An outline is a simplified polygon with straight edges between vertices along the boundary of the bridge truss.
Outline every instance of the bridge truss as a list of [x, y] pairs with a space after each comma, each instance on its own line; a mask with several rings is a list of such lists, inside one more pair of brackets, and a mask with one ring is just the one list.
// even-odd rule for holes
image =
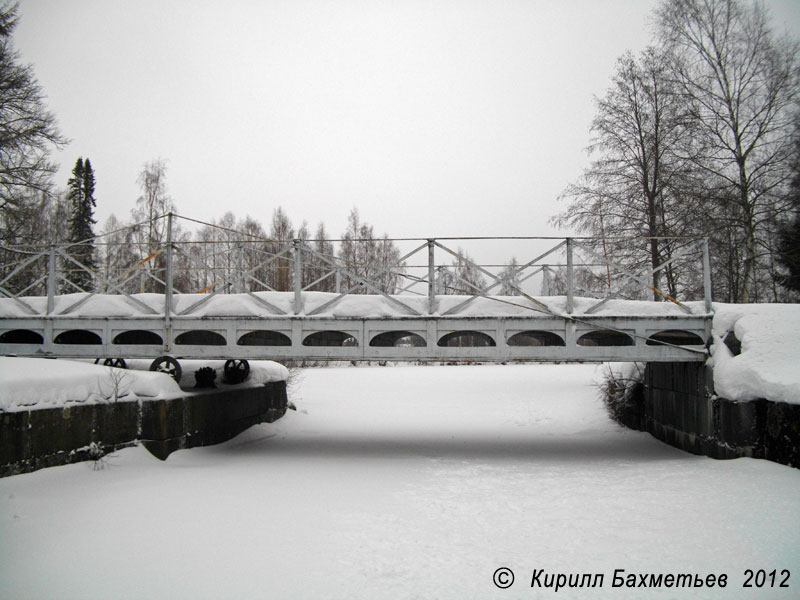
[[[33, 249], [3, 249], [15, 259], [6, 261], [0, 285], [0, 354], [103, 359], [154, 358], [154, 368], [174, 369], [179, 358], [222, 358], [234, 362], [250, 359], [295, 360], [492, 361], [704, 361], [712, 311], [707, 241], [682, 238], [679, 250], [655, 272], [681, 261], [693, 263], [703, 296], [686, 302], [652, 287], [652, 269], [633, 271], [603, 251], [607, 241], [588, 238], [433, 238], [393, 240], [407, 249], [389, 262], [348, 260], [322, 240], [274, 240], [216, 227], [224, 236], [191, 241], [174, 236], [176, 215], [163, 216], [163, 243], [110, 242], [100, 238], [79, 244]], [[465, 241], [511, 243], [537, 249], [529, 260], [504, 265], [479, 263], [456, 245]], [[91, 269], [74, 249], [91, 244], [104, 247], [105, 264]], [[385, 240], [337, 240], [341, 244], [387, 244]], [[604, 289], [586, 289], [593, 273]], [[108, 258], [115, 252], [126, 255], [111, 268]], [[644, 290], [650, 301], [631, 300]]]

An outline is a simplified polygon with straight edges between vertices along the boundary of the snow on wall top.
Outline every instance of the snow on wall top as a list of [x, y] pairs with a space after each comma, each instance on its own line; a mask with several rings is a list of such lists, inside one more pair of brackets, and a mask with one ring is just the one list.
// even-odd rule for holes
[[166, 373], [136, 371], [120, 369], [76, 361], [18, 357], [0, 357], [0, 411], [10, 412], [35, 408], [50, 408], [80, 404], [136, 400], [140, 398], [155, 399], [175, 398], [183, 394], [176, 382]]
[[[717, 395], [735, 401], [746, 401], [763, 398], [773, 401], [800, 404], [800, 304], [715, 304], [715, 314], [713, 322], [714, 343], [711, 349], [712, 356], [709, 362], [713, 367], [714, 385]], [[732, 331], [741, 343], [741, 354], [734, 356], [723, 341], [727, 333]]]
[[[169, 374], [149, 371], [150, 360], [128, 360], [129, 369], [120, 369], [65, 359], [56, 360], [39, 358], [11, 357], [0, 357], [0, 412], [9, 412], [121, 401], [153, 400], [175, 398], [186, 394]], [[285, 381], [288, 377], [288, 369], [283, 365], [270, 361], [251, 361], [250, 373], [245, 385], [249, 387], [276, 381]], [[221, 375], [225, 361], [182, 360], [183, 375], [179, 384], [188, 390], [195, 384], [194, 372], [202, 367], [212, 367]], [[218, 387], [227, 387], [221, 383]]]
[[[219, 294], [211, 296], [199, 294], [175, 294], [173, 298], [174, 304], [173, 313], [180, 313], [204, 299], [208, 300], [189, 314], [198, 317], [280, 317], [247, 294]], [[133, 298], [152, 309], [153, 313], [149, 313], [125, 296], [96, 294], [90, 297], [76, 309], [64, 315], [80, 317], [127, 317], [164, 316], [164, 301], [163, 294], [133, 294]], [[375, 295], [348, 295], [315, 316], [327, 318], [392, 318], [409, 316], [409, 312], [383, 296]], [[542, 307], [523, 297], [515, 296], [477, 297], [455, 316], [477, 317], [540, 316], [547, 314]], [[610, 300], [592, 315], [597, 316], [680, 316], [685, 314], [675, 303], [620, 300]], [[293, 311], [294, 292], [257, 292], [253, 295], [292, 315]], [[339, 295], [333, 293], [317, 292], [303, 292], [304, 309], [301, 314], [307, 315]], [[17, 318], [31, 316], [11, 298], [0, 298], [0, 318]], [[437, 309], [433, 314], [440, 316], [472, 296], [437, 296]], [[408, 295], [391, 296], [424, 315], [427, 311], [428, 296]], [[88, 295], [80, 293], [54, 297], [54, 314], [60, 314]], [[566, 314], [566, 296], [552, 296], [536, 298], [557, 315]], [[573, 315], [580, 316], [599, 301], [595, 299], [575, 297]], [[22, 299], [40, 315], [46, 312], [47, 297], [30, 297]], [[704, 314], [703, 302], [686, 303], [694, 314]]]

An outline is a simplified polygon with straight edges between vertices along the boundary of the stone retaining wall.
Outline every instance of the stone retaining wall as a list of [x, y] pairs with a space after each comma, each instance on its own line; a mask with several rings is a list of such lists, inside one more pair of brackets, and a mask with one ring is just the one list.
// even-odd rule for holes
[[743, 457], [762, 458], [800, 468], [800, 406], [761, 399], [748, 402], [733, 402], [723, 398], [714, 397], [711, 368], [699, 363], [648, 363], [645, 370], [644, 384], [620, 418], [623, 424], [635, 429], [647, 431], [660, 440], [689, 452], [721, 459]]
[[0, 477], [34, 471], [41, 468], [87, 460], [95, 460], [118, 449], [142, 443], [155, 457], [165, 460], [170, 453], [178, 449], [219, 443], [227, 440], [255, 424], [275, 421], [285, 414], [287, 406], [286, 382], [273, 382], [263, 386], [221, 391], [198, 392], [174, 399], [77, 405], [69, 407], [0, 413]]

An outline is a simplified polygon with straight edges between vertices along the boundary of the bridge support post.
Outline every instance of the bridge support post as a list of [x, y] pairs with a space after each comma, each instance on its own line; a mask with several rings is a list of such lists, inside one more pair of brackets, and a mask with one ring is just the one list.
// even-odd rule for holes
[[236, 282], [237, 286], [237, 293], [245, 293], [246, 289], [244, 273], [245, 272], [244, 263], [244, 250], [243, 245], [241, 242], [236, 245], [237, 263], [237, 278]]
[[47, 314], [51, 315], [54, 309], [54, 297], [56, 293], [56, 255], [55, 246], [51, 245], [49, 249], [48, 269], [47, 278]]
[[574, 279], [573, 256], [573, 240], [567, 237], [566, 242], [567, 272], [567, 289], [566, 312], [568, 314], [572, 314], [573, 310], [574, 294]]
[[293, 239], [293, 246], [294, 274], [293, 280], [294, 298], [294, 314], [300, 314], [303, 310], [302, 287], [302, 283], [301, 240], [297, 239]]
[[165, 249], [166, 257], [165, 290], [164, 301], [164, 326], [165, 330], [164, 341], [164, 346], [165, 352], [170, 352], [170, 333], [172, 305], [173, 281], [172, 239], [172, 219], [173, 215], [170, 211], [167, 216], [166, 247]]
[[435, 273], [435, 265], [434, 261], [435, 247], [433, 239], [427, 239], [428, 251], [428, 315], [432, 314], [435, 310], [436, 306]]
[[712, 303], [712, 297], [711, 276], [710, 259], [708, 238], [703, 238], [703, 274], [704, 290], [705, 310], [707, 314], [712, 312], [713, 308]]

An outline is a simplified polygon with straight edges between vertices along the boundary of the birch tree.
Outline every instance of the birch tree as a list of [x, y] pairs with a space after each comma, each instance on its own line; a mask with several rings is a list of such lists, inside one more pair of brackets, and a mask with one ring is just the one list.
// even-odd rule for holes
[[[679, 283], [679, 275], [674, 268], [655, 269], [671, 257], [676, 242], [666, 238], [687, 233], [690, 209], [681, 192], [691, 173], [689, 162], [679, 157], [679, 147], [692, 136], [691, 124], [670, 80], [667, 62], [657, 49], [649, 48], [637, 58], [629, 52], [618, 59], [611, 86], [603, 97], [596, 100], [597, 113], [591, 125], [592, 141], [588, 149], [594, 158], [578, 182], [569, 186], [561, 196], [570, 206], [553, 221], [559, 225], [572, 227], [583, 233], [604, 238], [595, 249], [634, 271], [649, 271], [655, 300], [660, 298], [659, 292], [664, 282], [669, 294], [675, 296]], [[613, 238], [646, 236], [640, 243]], [[607, 286], [611, 286], [612, 275], [609, 270]]]
[[719, 204], [713, 216], [723, 234], [732, 237], [731, 244], [741, 242], [741, 255], [730, 254], [741, 274], [730, 300], [740, 302], [759, 299], [756, 288], [758, 271], [764, 268], [764, 258], [772, 255], [769, 232], [776, 227], [772, 217], [788, 208], [783, 200], [791, 172], [788, 168], [792, 146], [792, 121], [798, 110], [798, 42], [787, 37], [779, 38], [770, 29], [767, 12], [762, 4], [735, 0], [666, 0], [657, 11], [657, 24], [660, 40], [669, 53], [674, 80], [681, 102], [686, 106], [695, 125], [695, 143], [684, 157], [701, 171], [706, 195]]
[[131, 231], [132, 237], [143, 256], [142, 273], [140, 280], [140, 292], [162, 292], [164, 287], [155, 278], [166, 266], [163, 250], [167, 232], [167, 214], [176, 210], [173, 201], [167, 192], [166, 179], [167, 162], [160, 158], [146, 162], [138, 176], [141, 193], [132, 212], [132, 216], [135, 226]]
[[[376, 238], [372, 225], [361, 221], [358, 210], [353, 208], [348, 218], [348, 227], [343, 235], [339, 253], [339, 261], [344, 268], [358, 277], [368, 281], [383, 293], [391, 294], [396, 291], [402, 265], [397, 264], [400, 258], [400, 252], [386, 234], [381, 238]], [[343, 275], [342, 284], [346, 289], [359, 285], [358, 279]], [[371, 294], [375, 292], [362, 285], [353, 293]]]
[[[311, 282], [318, 281], [312, 289], [316, 291], [331, 292], [336, 291], [336, 275], [331, 275], [319, 282], [318, 280], [335, 269], [332, 266], [317, 256], [312, 256], [308, 258], [311, 274], [310, 278]], [[324, 223], [320, 222], [317, 227], [314, 238], [310, 243], [313, 249], [319, 254], [332, 261], [336, 259], [333, 242], [328, 239], [329, 238]]]

